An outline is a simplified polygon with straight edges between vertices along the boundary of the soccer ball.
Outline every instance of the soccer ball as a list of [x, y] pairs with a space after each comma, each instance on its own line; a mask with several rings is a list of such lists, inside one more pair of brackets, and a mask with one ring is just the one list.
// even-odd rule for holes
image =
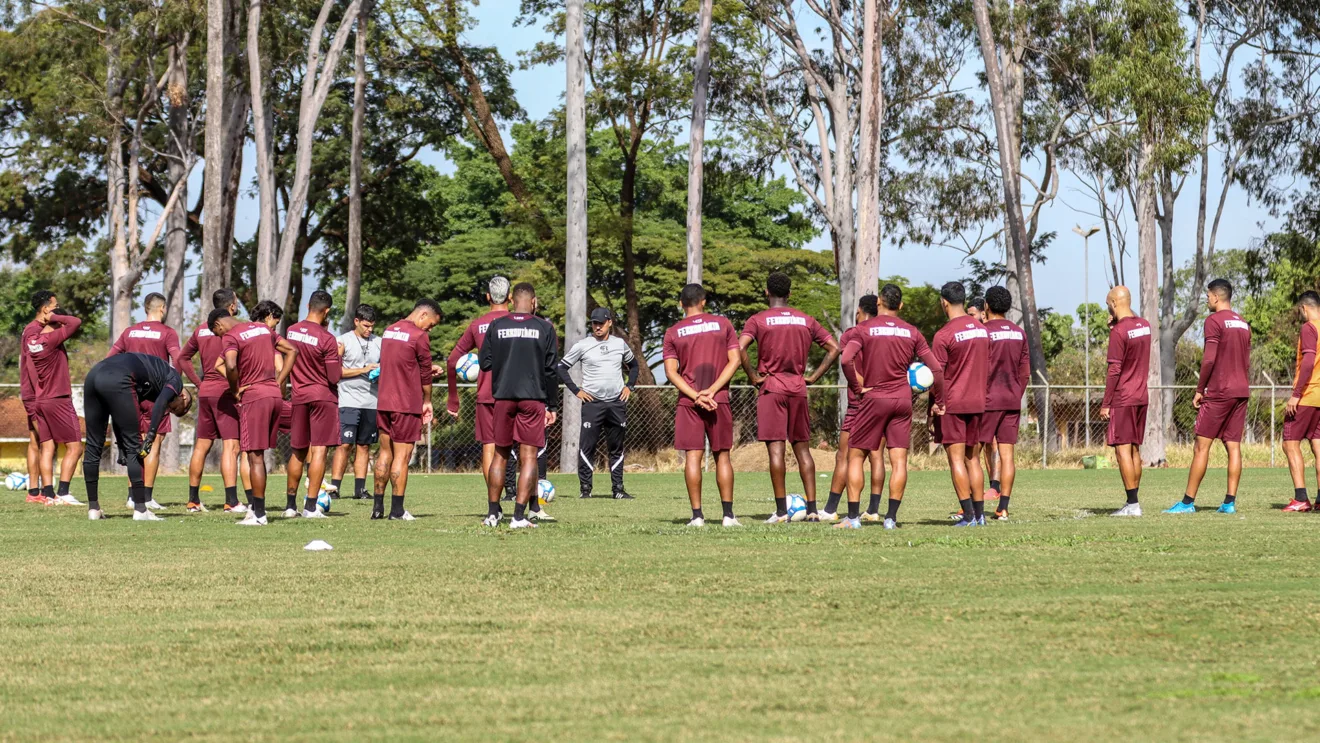
[[556, 492], [554, 484], [548, 480], [542, 479], [538, 481], [537, 490], [537, 494], [540, 504], [552, 502], [556, 496]]
[[474, 352], [470, 352], [461, 358], [456, 365], [457, 376], [461, 381], [469, 383], [476, 382], [479, 375], [479, 360], [478, 355]]
[[806, 516], [806, 502], [802, 495], [794, 493], [787, 496], [787, 512], [790, 522], [798, 522], [804, 520]]
[[322, 488], [317, 497], [317, 508], [323, 513], [327, 513], [331, 510], [332, 500], [330, 492]]
[[5, 484], [7, 489], [13, 491], [26, 489], [28, 485], [28, 474], [20, 472], [10, 472], [5, 479]]
[[911, 364], [908, 369], [908, 379], [911, 389], [916, 392], [925, 392], [933, 385], [934, 379], [933, 373], [928, 366], [923, 363], [918, 361]]

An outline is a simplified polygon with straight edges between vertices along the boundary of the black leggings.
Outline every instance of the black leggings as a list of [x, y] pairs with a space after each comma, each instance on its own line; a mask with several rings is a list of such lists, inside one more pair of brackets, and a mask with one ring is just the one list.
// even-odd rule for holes
[[100, 461], [104, 449], [107, 425], [113, 425], [115, 440], [123, 462], [127, 468], [131, 486], [137, 488], [143, 487], [143, 472], [137, 398], [131, 373], [110, 362], [117, 356], [93, 366], [85, 381], [84, 400], [86, 431], [86, 443], [83, 463], [84, 477], [89, 493], [93, 493], [99, 480]]

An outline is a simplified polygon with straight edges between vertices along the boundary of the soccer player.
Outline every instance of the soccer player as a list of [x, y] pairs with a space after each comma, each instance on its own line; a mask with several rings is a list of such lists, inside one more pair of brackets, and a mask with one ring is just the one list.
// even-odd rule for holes
[[1132, 311], [1130, 291], [1122, 284], [1111, 289], [1106, 298], [1111, 328], [1108, 344], [1106, 384], [1100, 412], [1101, 419], [1108, 421], [1107, 444], [1113, 447], [1126, 495], [1126, 504], [1111, 515], [1121, 517], [1138, 517], [1143, 514], [1138, 500], [1142, 471], [1141, 446], [1144, 442], [1148, 401], [1148, 374], [1150, 359], [1151, 325]]
[[1312, 510], [1305, 483], [1305, 470], [1301, 447], [1301, 440], [1309, 440], [1315, 461], [1318, 487], [1317, 499], [1320, 503], [1320, 365], [1316, 364], [1317, 339], [1320, 335], [1320, 294], [1308, 290], [1299, 296], [1296, 307], [1303, 321], [1297, 345], [1293, 393], [1287, 403], [1283, 435], [1283, 446], [1294, 488], [1293, 500], [1282, 510], [1289, 512], [1304, 512]]
[[239, 442], [239, 413], [236, 400], [231, 396], [223, 364], [223, 334], [215, 332], [217, 323], [221, 318], [233, 317], [237, 310], [237, 298], [232, 289], [222, 288], [212, 294], [213, 310], [202, 325], [196, 328], [180, 352], [179, 360], [185, 371], [192, 370], [192, 356], [200, 354], [202, 373], [201, 384], [197, 383], [195, 370], [188, 375], [197, 384], [198, 408], [194, 447], [189, 466], [189, 511], [194, 503], [201, 507], [200, 488], [206, 459], [215, 441], [221, 440], [220, 468], [225, 494], [224, 511], [242, 514], [248, 509], [238, 500], [239, 461], [241, 457]]
[[392, 488], [389, 520], [413, 521], [414, 517], [404, 508], [409, 463], [415, 446], [422, 436], [423, 426], [432, 419], [432, 379], [440, 373], [440, 368], [432, 364], [429, 331], [440, 322], [441, 313], [438, 305], [431, 299], [419, 299], [408, 316], [389, 326], [382, 336], [378, 385], [378, 422], [380, 446], [374, 471], [372, 519], [385, 519], [384, 498], [387, 477]]
[[[512, 446], [518, 444], [520, 470], [511, 528], [535, 528], [536, 524], [526, 517], [525, 510], [530, 500], [535, 507], [536, 495], [537, 451], [545, 446], [546, 430], [555, 423], [558, 406], [558, 389], [555, 368], [558, 361], [558, 341], [553, 325], [534, 314], [537, 302], [534, 287], [526, 282], [515, 285], [512, 295], [512, 312], [491, 322], [479, 354], [481, 373], [491, 375], [491, 390], [495, 399], [494, 420], [495, 452], [487, 475], [488, 515], [483, 523], [495, 527], [503, 517], [498, 502], [503, 483], [498, 480], [505, 471]], [[538, 520], [552, 520], [544, 513]]]
[[[144, 298], [143, 306], [148, 319], [124, 329], [107, 354], [107, 358], [127, 352], [149, 355], [166, 361], [187, 374], [196, 386], [200, 387], [200, 382], [190, 364], [179, 360], [181, 350], [177, 332], [163, 323], [166, 313], [166, 298], [161, 293], [150, 293]], [[164, 510], [163, 506], [156, 502], [153, 495], [154, 482], [159, 468], [160, 444], [162, 438], [172, 430], [172, 420], [167, 414], [161, 420], [157, 429], [158, 435], [143, 462], [143, 484], [146, 494], [146, 505], [149, 510]], [[144, 435], [152, 414], [153, 404], [150, 400], [139, 400], [140, 429]], [[190, 499], [187, 508], [188, 513], [205, 511], [200, 503]], [[131, 492], [126, 508], [133, 509]]]
[[1231, 307], [1232, 285], [1224, 279], [1215, 279], [1207, 285], [1207, 304], [1212, 313], [1204, 322], [1204, 353], [1193, 403], [1198, 412], [1195, 428], [1196, 439], [1186, 489], [1182, 499], [1164, 512], [1174, 514], [1195, 512], [1194, 500], [1208, 465], [1210, 448], [1216, 438], [1223, 441], [1228, 457], [1227, 488], [1223, 504], [1218, 509], [1219, 513], [1232, 514], [1236, 512], [1236, 495], [1242, 468], [1240, 443], [1243, 436], [1249, 392], [1248, 376], [1250, 363], [1251, 328]]
[[[637, 379], [639, 364], [625, 340], [612, 334], [613, 320], [609, 309], [598, 307], [590, 314], [591, 334], [574, 344], [556, 367], [560, 380], [568, 391], [583, 401], [581, 418], [578, 471], [581, 498], [590, 498], [592, 494], [594, 460], [600, 433], [604, 430], [608, 456], [612, 497], [618, 500], [633, 499], [625, 490], [623, 481], [624, 441], [627, 426], [626, 405]], [[571, 368], [581, 363], [583, 384], [579, 387], [570, 376]], [[626, 382], [621, 375], [625, 366], [629, 372]]]
[[[825, 509], [819, 513], [820, 521], [831, 522], [838, 521], [837, 510], [839, 502], [846, 491], [849, 475], [849, 452], [851, 433], [855, 425], [857, 410], [861, 400], [857, 378], [849, 378], [845, 373], [845, 383], [847, 387], [847, 407], [841, 428], [829, 493]], [[880, 521], [879, 502], [885, 477], [884, 454], [877, 448], [870, 456], [871, 473], [870, 503], [861, 517], [862, 521]], [[855, 324], [841, 335], [839, 343], [841, 349], [846, 349], [850, 341], [857, 336], [859, 326], [878, 315], [878, 296], [869, 294], [860, 298], [855, 314]]]
[[940, 292], [941, 306], [948, 320], [935, 335], [931, 346], [938, 368], [943, 374], [946, 387], [944, 404], [936, 401], [932, 408], [934, 414], [935, 442], [944, 446], [950, 467], [951, 478], [963, 515], [955, 527], [984, 526], [984, 488], [983, 471], [979, 460], [980, 450], [979, 424], [985, 410], [989, 343], [987, 329], [964, 310], [965, 290], [961, 282], [953, 281], [943, 285]]
[[[748, 318], [739, 339], [743, 366], [749, 378], [760, 390], [757, 400], [758, 440], [766, 443], [776, 510], [765, 523], [787, 523], [785, 441], [791, 444], [797, 461], [806, 501], [808, 521], [819, 521], [816, 504], [815, 464], [810, 449], [810, 427], [806, 387], [816, 382], [833, 365], [839, 354], [839, 347], [832, 336], [814, 318], [788, 305], [792, 279], [784, 273], [774, 271], [767, 279], [765, 291], [770, 308]], [[826, 357], [812, 374], [804, 376], [812, 342], [826, 349]], [[758, 363], [753, 369], [747, 350], [752, 343], [757, 343]]]
[[988, 288], [985, 295], [986, 311], [984, 325], [989, 336], [986, 410], [979, 425], [979, 440], [982, 446], [993, 448], [999, 456], [992, 458], [991, 465], [998, 464], [999, 472], [989, 469], [991, 493], [999, 497], [994, 519], [1006, 520], [1015, 477], [1015, 448], [1018, 438], [1022, 397], [1030, 378], [1029, 353], [1023, 330], [1005, 318], [1011, 307], [1011, 293], [1001, 285]]
[[836, 528], [860, 528], [859, 508], [864, 462], [883, 446], [887, 448], [890, 461], [890, 495], [883, 527], [890, 530], [897, 528], [896, 517], [905, 491], [912, 411], [912, 391], [908, 381], [908, 365], [916, 357], [934, 372], [932, 396], [937, 405], [944, 405], [944, 381], [940, 366], [925, 339], [917, 329], [896, 316], [902, 307], [902, 290], [891, 283], [882, 287], [877, 316], [859, 325], [843, 351], [843, 368], [850, 385], [855, 379], [861, 394], [849, 450], [848, 515]]
[[[245, 526], [263, 526], [267, 524], [265, 501], [267, 475], [264, 453], [275, 445], [281, 409], [283, 385], [290, 375], [298, 350], [271, 328], [268, 318], [277, 323], [283, 310], [273, 301], [263, 299], [253, 310], [251, 321], [237, 324], [223, 334], [223, 356], [231, 394], [240, 406], [240, 447], [248, 462], [253, 493], [248, 512], [239, 524]], [[282, 356], [282, 363], [277, 372], [275, 358], [276, 352]]]
[[338, 493], [350, 453], [354, 453], [354, 499], [365, 500], [372, 498], [367, 489], [367, 478], [370, 461], [370, 447], [378, 441], [377, 414], [377, 381], [369, 375], [380, 366], [381, 338], [372, 332], [378, 317], [378, 311], [371, 304], [359, 304], [354, 312], [353, 329], [338, 336], [337, 340], [343, 366], [338, 387], [340, 440], [333, 457], [331, 491]]
[[976, 297], [968, 301], [966, 305], [966, 312], [973, 318], [984, 325], [987, 319], [986, 310], [987, 312], [987, 298]]
[[[157, 436], [160, 424], [169, 412], [182, 417], [191, 408], [192, 396], [184, 387], [181, 376], [171, 363], [152, 355], [127, 352], [108, 357], [95, 365], [85, 378], [84, 395], [86, 430], [86, 458], [84, 462], [84, 479], [88, 501], [89, 520], [101, 520], [104, 515], [98, 500], [100, 459], [104, 448], [107, 424], [112, 425], [120, 455], [128, 470], [135, 521], [159, 521], [164, 520], [146, 507], [147, 494], [143, 480], [143, 460]], [[144, 433], [139, 430], [139, 405], [141, 401], [152, 401], [152, 412]]]
[[288, 329], [284, 337], [298, 349], [289, 377], [292, 389], [292, 402], [290, 436], [291, 452], [287, 467], [286, 500], [285, 518], [298, 517], [297, 497], [304, 469], [308, 472], [308, 489], [302, 515], [307, 518], [326, 518], [325, 514], [317, 508], [317, 499], [324, 477], [328, 447], [339, 446], [338, 401], [337, 385], [341, 376], [341, 359], [337, 339], [325, 327], [332, 305], [332, 296], [327, 292], [318, 289], [310, 294], [306, 317]]
[[706, 313], [706, 292], [700, 284], [690, 283], [680, 291], [680, 303], [685, 319], [667, 329], [663, 339], [662, 355], [667, 379], [679, 390], [680, 396], [675, 412], [674, 445], [685, 457], [684, 475], [692, 512], [689, 526], [702, 527], [705, 522], [702, 507], [702, 462], [707, 442], [716, 464], [716, 479], [723, 511], [723, 527], [741, 526], [733, 514], [733, 493], [734, 475], [730, 453], [733, 443], [733, 422], [729, 404], [728, 385], [742, 360], [740, 343], [732, 324], [726, 318]]
[[[458, 381], [457, 364], [467, 354], [481, 349], [490, 325], [494, 320], [509, 314], [508, 304], [510, 284], [507, 278], [495, 275], [488, 283], [486, 297], [489, 304], [489, 310], [470, 323], [447, 358], [447, 399], [446, 410], [451, 417], [458, 419], [460, 412], [460, 398], [457, 387]], [[480, 374], [478, 380], [475, 414], [475, 435], [477, 442], [481, 444], [481, 465], [483, 477], [490, 477], [490, 465], [495, 452], [494, 425], [495, 399], [491, 390], [490, 375]]]
[[[34, 319], [22, 330], [20, 350], [21, 383], [30, 434], [34, 432], [38, 447], [37, 473], [30, 473], [28, 503], [82, 505], [69, 492], [69, 482], [83, 452], [82, 435], [77, 414], [73, 406], [67, 352], [63, 344], [80, 328], [81, 320], [58, 311], [58, 297], [49, 291], [39, 290], [32, 295], [31, 304], [35, 312]], [[61, 462], [58, 493], [54, 487], [54, 460], [58, 444], [65, 444], [65, 454]], [[31, 474], [39, 474], [39, 480], [31, 478]]]

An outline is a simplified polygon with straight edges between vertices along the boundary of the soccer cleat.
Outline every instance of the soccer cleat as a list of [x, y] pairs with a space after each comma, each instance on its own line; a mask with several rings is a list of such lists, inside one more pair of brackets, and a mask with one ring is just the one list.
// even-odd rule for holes
[[208, 510], [202, 503], [191, 502], [186, 505], [186, 509], [188, 513], [204, 513]]
[[1282, 509], [1285, 512], [1308, 512], [1313, 510], [1312, 506], [1309, 501], [1293, 499], [1289, 504]]
[[226, 503], [223, 510], [227, 513], [240, 514], [244, 514], [249, 512], [249, 510], [245, 504], [231, 504]]
[[329, 517], [326, 514], [318, 509], [319, 510], [310, 511], [304, 510], [301, 515], [304, 518], [324, 519]]
[[148, 510], [156, 511], [157, 510], [164, 510], [167, 508], [157, 502], [154, 499], [150, 500], [145, 504]]
[[391, 520], [412, 521], [416, 519], [408, 511], [404, 511], [401, 515], [397, 516], [390, 514], [387, 520]]
[[[39, 494], [35, 495], [28, 495], [25, 502], [43, 505], [48, 505], [48, 499], [42, 495]], [[131, 508], [131, 501], [130, 506]]]
[[1223, 503], [1217, 510], [1218, 513], [1232, 515], [1236, 513], [1235, 503]]
[[837, 522], [841, 517], [836, 512], [822, 511], [818, 511], [819, 521], [827, 523]]
[[885, 518], [883, 525], [884, 530], [893, 530], [898, 528], [895, 520], [891, 518]]
[[134, 511], [133, 518], [134, 521], [162, 521], [166, 520], [149, 510], [147, 511]]
[[580, 493], [580, 499], [588, 499], [592, 498], [592, 493], [589, 491], [584, 491]]
[[819, 523], [821, 520], [818, 512], [816, 513], [809, 513], [804, 516], [804, 521], [811, 522]]
[[1138, 517], [1142, 516], [1142, 511], [1139, 503], [1128, 503], [1110, 515], [1117, 517]]
[[621, 490], [614, 493], [613, 495], [613, 499], [618, 500], [631, 500], [635, 498], [626, 492]]
[[104, 516], [102, 511], [98, 509], [90, 509], [88, 512], [88, 520], [101, 520]]
[[860, 518], [849, 518], [845, 517], [836, 524], [835, 524], [833, 528], [838, 529], [861, 529], [862, 527]]
[[507, 493], [500, 499], [504, 502], [515, 502], [515, 495], [511, 493]]
[[373, 510], [370, 515], [370, 520], [385, 520], [385, 514], [383, 510]]
[[332, 485], [324, 484], [321, 489], [329, 495], [332, 499], [336, 499], [340, 497], [338, 488]]
[[1195, 513], [1196, 509], [1194, 503], [1191, 504], [1185, 503], [1180, 500], [1172, 506], [1163, 512], [1167, 514], [1178, 514]]
[[364, 491], [364, 492], [355, 493], [353, 497], [354, 500], [372, 500], [372, 495]]
[[959, 522], [964, 520], [964, 513], [961, 509], [957, 511], [950, 513], [950, 518], [952, 521]]
[[296, 508], [287, 508], [283, 513], [283, 518], [290, 519], [299, 517], [300, 513]]
[[861, 521], [870, 523], [873, 522], [880, 522], [883, 520], [878, 513], [864, 512], [860, 517]]
[[235, 523], [241, 526], [266, 526], [268, 521], [266, 516], [257, 517], [255, 511], [249, 510], [246, 514], [245, 518]]
[[126, 509], [130, 510], [134, 510], [134, 504], [130, 497], [126, 502]]
[[56, 496], [54, 500], [57, 501], [57, 505], [84, 505], [84, 504], [71, 495], [71, 494], [65, 494]]
[[740, 527], [741, 523], [734, 517], [723, 517], [722, 526], [727, 527]]
[[687, 526], [692, 527], [702, 527], [705, 525], [704, 518], [699, 517], [695, 517], [688, 522]]
[[1008, 512], [1005, 510], [996, 510], [993, 517], [993, 520], [1000, 521], [1005, 521], [1009, 520], [1008, 516]]
[[482, 521], [482, 525], [489, 527], [497, 527], [502, 519], [502, 514], [488, 514]]
[[983, 515], [976, 519], [978, 526], [986, 526], [986, 521]]
[[974, 517], [970, 519], [963, 519], [952, 525], [956, 528], [979, 526], [980, 524], [977, 519]]
[[557, 520], [542, 509], [538, 511], [533, 511], [528, 514], [530, 519], [540, 522], [554, 522]]
[[988, 488], [985, 493], [985, 500], [998, 500], [1001, 496], [999, 490], [995, 488]]
[[525, 518], [520, 519], [514, 518], [509, 525], [511, 529], [526, 529], [530, 528], [532, 529], [537, 528], [537, 524]]
[[790, 519], [789, 515], [785, 513], [781, 515], [776, 513], [771, 515], [765, 522], [767, 524], [772, 524], [789, 523]]

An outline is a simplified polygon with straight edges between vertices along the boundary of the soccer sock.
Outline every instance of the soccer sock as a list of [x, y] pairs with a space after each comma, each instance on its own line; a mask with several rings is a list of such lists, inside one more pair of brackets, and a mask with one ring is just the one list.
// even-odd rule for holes
[[828, 495], [825, 511], [829, 513], [837, 513], [837, 509], [842, 495], [841, 493], [831, 491]]
[[33, 497], [38, 495], [41, 493], [41, 489], [38, 487], [30, 487], [28, 490], [29, 497]]
[[305, 498], [304, 510], [308, 512], [313, 512], [317, 510], [317, 498], [315, 497], [309, 496]]
[[355, 495], [359, 495], [366, 494], [367, 490], [366, 483], [366, 479], [355, 479], [354, 491]]
[[1184, 504], [1189, 504], [1189, 505], [1194, 503], [1194, 497], [1186, 494], [1184, 495], [1181, 502]]
[[514, 520], [525, 520], [525, 512], [526, 504], [519, 503], [515, 503], [514, 514]]
[[340, 479], [332, 479], [330, 483], [332, 489], [337, 491], [340, 487], [342, 480]]
[[692, 518], [697, 519], [699, 518], [704, 520], [703, 509], [697, 508], [692, 510]]
[[[244, 489], [245, 500], [250, 507], [254, 505], [254, 498], [252, 489]], [[262, 499], [263, 508], [264, 510], [264, 496]]]
[[373, 513], [383, 513], [384, 509], [384, 496], [383, 492], [373, 494]]
[[89, 510], [99, 510], [99, 482], [87, 482], [85, 485], [87, 493], [88, 503]]
[[989, 483], [990, 488], [996, 491], [999, 491], [1001, 484], [999, 480], [991, 479]]
[[1138, 494], [1139, 488], [1125, 489], [1127, 504], [1135, 504], [1139, 502]]
[[296, 503], [298, 490], [296, 488], [291, 491], [286, 492], [286, 510], [292, 510], [296, 509]]
[[1231, 504], [1235, 503], [1236, 496], [1231, 494], [1226, 494], [1224, 500], [1224, 504]]
[[390, 515], [398, 517], [403, 515], [404, 511], [404, 495], [391, 495], [391, 508]]
[[531, 511], [538, 514], [541, 510], [541, 506], [539, 496], [534, 494], [529, 500], [528, 504]]
[[726, 502], [722, 501], [721, 503], [723, 512], [723, 516], [726, 518], [734, 518], [733, 505], [731, 501]]
[[70, 485], [70, 481], [65, 480], [61, 480], [58, 487], [57, 494], [62, 496], [69, 494]]
[[806, 502], [806, 514], [817, 514], [817, 502], [814, 500], [810, 500]]
[[848, 506], [848, 519], [855, 520], [859, 518], [859, 511], [860, 503], [858, 502], [849, 501]]
[[1303, 487], [1301, 488], [1295, 488], [1294, 500], [1296, 500], [1309, 503], [1308, 493], [1307, 488]]
[[973, 501], [973, 513], [978, 520], [984, 518], [984, 500], [980, 501]]
[[1007, 511], [1009, 506], [1010, 496], [1001, 495], [998, 502], [997, 510], [1002, 511]]
[[193, 486], [189, 485], [189, 490], [188, 503], [199, 503], [199, 486]]
[[958, 500], [963, 514], [963, 519], [966, 520], [974, 513], [971, 498]]
[[238, 505], [239, 503], [237, 495], [237, 486], [225, 487], [225, 501], [226, 505]]
[[258, 518], [262, 518], [266, 517], [265, 499], [264, 497], [259, 498], [253, 497], [250, 500], [250, 505], [254, 514]]
[[498, 501], [493, 502], [488, 502], [488, 516], [493, 516], [497, 514], [501, 513]]
[[146, 512], [146, 487], [130, 487], [131, 495], [134, 505], [134, 510], [138, 512]]
[[49, 498], [54, 498], [55, 494], [54, 486], [49, 485], [44, 485], [41, 489], [41, 493], [44, 497]]
[[867, 513], [877, 513], [878, 515], [882, 495], [878, 493], [871, 493], [868, 504]]
[[902, 501], [897, 499], [890, 498], [888, 501], [888, 506], [886, 518], [896, 520], [896, 516]]
[[776, 514], [780, 516], [786, 515], [787, 511], [787, 497], [782, 498], [776, 497], [775, 500]]
[[153, 490], [154, 492], [154, 486], [143, 486], [144, 502], [149, 502], [154, 500]]

